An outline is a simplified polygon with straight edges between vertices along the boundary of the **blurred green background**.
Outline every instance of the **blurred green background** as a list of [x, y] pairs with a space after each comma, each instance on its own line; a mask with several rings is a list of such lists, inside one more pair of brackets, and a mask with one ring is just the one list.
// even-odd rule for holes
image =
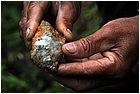
[[[28, 92], [36, 93], [37, 92], [45, 92], [49, 93], [56, 92], [62, 93], [75, 92], [70, 89], [61, 85], [55, 81], [54, 80], [52, 76], [46, 72], [45, 72], [38, 68], [34, 65], [33, 64], [30, 59], [29, 52], [25, 47], [23, 42], [20, 38], [19, 33], [19, 22], [21, 14], [22, 6], [22, 2], [8, 1], [4, 2], [3, 0], [1, 3], [1, 57], [1, 92]], [[96, 31], [99, 27], [100, 21], [100, 17], [98, 11], [98, 9], [95, 2], [82, 2], [82, 4], [81, 15], [77, 21], [74, 25], [73, 32], [75, 36], [75, 40], [76, 40], [91, 34]]]

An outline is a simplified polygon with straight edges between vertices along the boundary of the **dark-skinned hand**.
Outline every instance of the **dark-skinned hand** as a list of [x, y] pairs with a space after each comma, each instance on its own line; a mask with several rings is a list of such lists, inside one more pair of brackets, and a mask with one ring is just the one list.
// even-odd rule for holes
[[63, 33], [67, 40], [67, 41], [71, 41], [73, 38], [73, 36], [71, 32], [72, 28], [72, 27], [74, 23], [77, 19], [79, 17], [80, 11], [80, 2], [73, 2], [59, 1], [53, 2], [43, 1], [45, 2], [37, 1], [26, 1], [24, 2], [23, 3], [23, 7], [22, 16], [19, 24], [20, 26], [20, 35], [25, 42], [25, 44], [30, 50], [31, 46], [31, 41], [39, 24], [40, 24], [41, 20], [48, 18], [47, 21], [50, 21], [52, 25], [53, 23], [55, 26], [55, 30], [56, 28], [59, 32]]
[[[64, 53], [68, 56], [67, 61], [62, 64], [60, 64], [58, 70], [57, 75], [55, 75], [57, 80], [64, 85], [69, 87], [77, 91], [84, 91], [86, 90], [95, 88], [99, 86], [105, 85], [110, 83], [111, 79], [118, 78], [124, 76], [131, 68], [136, 62], [138, 59], [138, 40], [139, 42], [138, 35], [138, 16], [134, 16], [136, 17], [127, 18], [123, 18], [111, 21], [105, 25], [94, 34], [91, 35], [78, 41], [70, 43], [64, 45], [62, 49]], [[50, 20], [54, 22], [53, 23], [58, 31], [63, 33], [67, 40], [72, 40], [73, 36], [71, 32], [70, 31], [72, 28], [73, 23], [75, 22], [79, 15], [80, 11], [80, 3], [78, 2], [49, 2], [45, 1], [47, 2], [24, 2], [23, 7], [22, 16], [20, 22], [20, 27], [21, 29], [20, 34], [23, 39], [24, 39], [26, 46], [30, 48], [31, 46], [31, 40], [34, 35], [37, 28], [43, 18], [43, 17], [48, 18], [50, 18], [46, 21]]]
[[77, 41], [68, 43], [63, 45], [62, 49], [64, 53], [64, 54], [68, 56], [67, 61], [59, 65], [57, 75], [55, 75], [57, 81], [66, 86], [69, 87], [74, 90], [80, 92], [84, 91], [112, 83], [111, 80], [120, 78], [124, 76], [138, 60], [139, 44], [139, 18], [140, 17], [136, 16], [135, 17], [125, 18], [120, 18], [109, 22], [102, 27], [95, 33], [91, 35]]

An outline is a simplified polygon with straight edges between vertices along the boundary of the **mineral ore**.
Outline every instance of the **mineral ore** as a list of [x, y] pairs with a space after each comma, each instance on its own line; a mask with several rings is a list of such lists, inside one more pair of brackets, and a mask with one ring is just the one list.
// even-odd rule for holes
[[36, 32], [34, 37], [32, 39], [32, 48], [30, 52], [31, 54], [31, 58], [34, 63], [39, 67], [43, 69], [45, 69], [53, 71], [57, 69], [57, 66], [62, 55], [62, 51], [61, 48], [62, 46], [65, 42], [65, 37], [60, 33], [53, 28], [50, 23], [46, 22], [47, 21], [42, 21]]

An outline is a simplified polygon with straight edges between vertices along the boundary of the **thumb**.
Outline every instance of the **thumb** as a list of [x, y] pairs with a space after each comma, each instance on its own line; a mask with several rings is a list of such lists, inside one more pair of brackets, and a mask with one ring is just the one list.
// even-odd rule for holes
[[111, 34], [114, 34], [110, 31], [112, 30], [107, 28], [103, 28], [99, 30], [96, 33], [86, 37], [86, 38], [81, 39], [77, 41], [65, 44], [62, 47], [62, 51], [63, 49], [64, 54], [68, 55], [72, 57], [83, 58], [88, 57], [93, 54], [103, 52], [109, 50], [113, 47], [114, 47], [114, 43], [116, 42], [116, 38], [111, 37], [114, 36]]
[[[71, 30], [72, 28], [72, 24], [69, 22], [68, 21], [66, 22], [63, 20], [59, 21], [58, 20], [56, 27], [56, 29], [60, 32], [66, 37], [67, 41], [72, 41], [74, 36], [73, 35]], [[69, 23], [71, 25], [66, 25]], [[65, 25], [65, 23], [66, 23], [66, 24]]]
[[68, 2], [64, 1], [66, 2], [59, 2], [59, 7], [57, 16], [56, 21], [56, 28], [59, 32], [63, 33], [67, 40], [70, 41], [73, 39], [73, 35], [71, 31], [72, 29], [72, 27], [74, 23], [77, 19], [79, 17], [80, 11], [80, 2]]
[[37, 28], [40, 22], [43, 15], [43, 12], [46, 11], [49, 6], [49, 2], [37, 2], [33, 1], [35, 2], [31, 2], [28, 10], [28, 19], [27, 23], [26, 36], [27, 40], [31, 40], [34, 35]]

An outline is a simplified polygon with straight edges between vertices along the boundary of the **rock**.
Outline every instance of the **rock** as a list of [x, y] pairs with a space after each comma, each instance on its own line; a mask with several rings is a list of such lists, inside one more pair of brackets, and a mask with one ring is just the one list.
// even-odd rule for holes
[[48, 70], [55, 71], [57, 68], [57, 66], [62, 55], [62, 51], [61, 49], [62, 45], [65, 43], [65, 37], [60, 33], [55, 30], [54, 29], [48, 22], [44, 21], [42, 21], [36, 32], [35, 36], [32, 39], [32, 45], [31, 54], [31, 58], [33, 61], [37, 66], [42, 68], [46, 70], [46, 69]]

